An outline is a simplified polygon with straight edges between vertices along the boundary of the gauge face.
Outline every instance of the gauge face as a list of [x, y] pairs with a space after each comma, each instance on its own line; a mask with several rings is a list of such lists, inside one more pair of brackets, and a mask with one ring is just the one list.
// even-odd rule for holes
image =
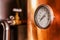
[[35, 12], [34, 19], [35, 22], [38, 27], [42, 28], [46, 28], [50, 25], [51, 21], [51, 17], [49, 8], [47, 7], [49, 6], [39, 6]]

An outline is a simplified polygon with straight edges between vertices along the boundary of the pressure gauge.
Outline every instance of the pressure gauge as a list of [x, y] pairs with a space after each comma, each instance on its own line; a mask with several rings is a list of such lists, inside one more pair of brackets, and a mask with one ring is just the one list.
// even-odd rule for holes
[[46, 28], [50, 26], [48, 25], [50, 25], [53, 18], [53, 12], [51, 8], [52, 7], [50, 7], [47, 5], [40, 5], [36, 10], [34, 16], [34, 20], [36, 25], [41, 28], [45, 29]]

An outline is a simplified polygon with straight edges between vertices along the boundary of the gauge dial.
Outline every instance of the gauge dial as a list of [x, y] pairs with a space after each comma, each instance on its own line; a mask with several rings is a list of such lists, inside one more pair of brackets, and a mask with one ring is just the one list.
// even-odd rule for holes
[[51, 22], [51, 13], [48, 6], [44, 6], [43, 5], [39, 6], [35, 12], [34, 19], [35, 22], [38, 27], [43, 28], [47, 28]]

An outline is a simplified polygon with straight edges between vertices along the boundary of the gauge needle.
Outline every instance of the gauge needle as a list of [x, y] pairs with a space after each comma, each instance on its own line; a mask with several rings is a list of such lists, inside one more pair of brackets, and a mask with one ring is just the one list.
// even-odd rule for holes
[[41, 18], [40, 21], [45, 17], [45, 13]]

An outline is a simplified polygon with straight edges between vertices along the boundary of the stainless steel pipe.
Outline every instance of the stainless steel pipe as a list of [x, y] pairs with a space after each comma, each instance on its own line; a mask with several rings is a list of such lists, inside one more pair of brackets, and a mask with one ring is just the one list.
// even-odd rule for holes
[[4, 21], [5, 22], [1, 22], [1, 24], [3, 27], [3, 40], [10, 40], [10, 28], [8, 23]]
[[2, 22], [2, 20], [6, 20], [8, 16], [8, 3], [11, 1], [7, 0], [0, 0], [0, 20], [1, 24], [3, 27], [3, 40], [10, 40], [10, 28], [7, 22], [5, 21]]

